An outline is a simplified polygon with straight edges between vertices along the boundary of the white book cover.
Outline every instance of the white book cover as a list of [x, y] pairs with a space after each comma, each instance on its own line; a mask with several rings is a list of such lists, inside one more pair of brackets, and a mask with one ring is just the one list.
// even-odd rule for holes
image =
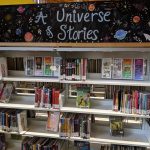
[[111, 68], [112, 64], [112, 59], [110, 58], [103, 58], [102, 61], [102, 78], [111, 79], [112, 71], [112, 66]]
[[25, 110], [20, 112], [17, 114], [18, 130], [19, 132], [20, 133], [27, 130], [27, 111]]
[[122, 58], [114, 58], [113, 61], [113, 71], [112, 78], [115, 79], [122, 79]]

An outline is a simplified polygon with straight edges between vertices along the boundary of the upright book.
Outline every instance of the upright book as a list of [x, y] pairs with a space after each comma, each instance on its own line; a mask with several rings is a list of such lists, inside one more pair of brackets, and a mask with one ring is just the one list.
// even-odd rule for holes
[[38, 56], [40, 57], [35, 57], [35, 76], [43, 76], [44, 72], [43, 74], [43, 57], [42, 57]]
[[7, 61], [5, 57], [0, 57], [0, 78], [5, 77], [8, 75], [7, 62]]
[[134, 78], [132, 79], [137, 80], [143, 80], [144, 78], [144, 60], [142, 59], [134, 59]]
[[112, 78], [115, 79], [122, 79], [122, 58], [114, 58], [113, 61], [113, 71]]
[[112, 59], [110, 58], [103, 58], [102, 61], [102, 78], [111, 79], [112, 73]]
[[34, 76], [34, 57], [26, 57], [25, 60], [25, 75], [30, 76]]
[[133, 67], [131, 66], [133, 66], [132, 59], [123, 59], [122, 64], [122, 78], [125, 79], [132, 79], [132, 71]]
[[52, 76], [53, 74], [52, 68], [53, 62], [53, 57], [47, 56], [45, 57], [44, 58], [44, 76]]

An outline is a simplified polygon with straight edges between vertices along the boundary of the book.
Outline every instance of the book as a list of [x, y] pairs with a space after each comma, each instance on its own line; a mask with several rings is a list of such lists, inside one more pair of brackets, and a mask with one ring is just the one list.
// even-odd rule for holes
[[11, 84], [6, 84], [3, 88], [2, 92], [0, 96], [0, 102], [6, 103], [9, 102], [11, 96], [13, 91], [13, 85]]
[[20, 133], [24, 131], [24, 133], [27, 129], [27, 111], [25, 110], [18, 112], [17, 115], [18, 129], [19, 133]]
[[90, 143], [86, 141], [74, 141], [74, 146], [77, 147], [78, 150], [90, 150]]
[[30, 76], [34, 76], [34, 57], [26, 57], [25, 60], [25, 75]]
[[54, 57], [53, 60], [53, 67], [54, 65], [53, 72], [53, 76], [56, 77], [60, 78], [60, 67], [61, 63], [60, 65], [61, 61], [61, 57]]
[[102, 74], [102, 78], [111, 79], [112, 73], [112, 59], [110, 58], [103, 58], [102, 61], [102, 72], [101, 70]]
[[48, 57], [44, 57], [44, 76], [52, 76], [53, 74], [52, 68], [51, 68], [53, 64], [53, 57], [47, 56]]
[[134, 75], [133, 79], [136, 80], [143, 80], [144, 78], [144, 65], [143, 67], [144, 63], [143, 59], [134, 59]]
[[114, 58], [113, 61], [113, 71], [112, 78], [115, 79], [122, 79], [122, 58]]
[[60, 113], [58, 112], [47, 112], [48, 114], [47, 122], [46, 126], [46, 130], [56, 132], [58, 132], [59, 121], [60, 117]]
[[110, 134], [113, 136], [123, 136], [124, 134], [123, 120], [122, 117], [109, 117], [110, 129]]
[[90, 106], [90, 87], [77, 87], [77, 91], [76, 106], [78, 107], [85, 108], [89, 108]]
[[9, 76], [8, 75], [7, 62], [7, 58], [3, 57], [0, 57], [0, 78], [5, 77]]
[[122, 64], [122, 78], [125, 79], [132, 79], [132, 74], [133, 66], [132, 59], [123, 59]]
[[43, 57], [35, 57], [35, 76], [43, 76], [44, 75], [43, 68]]

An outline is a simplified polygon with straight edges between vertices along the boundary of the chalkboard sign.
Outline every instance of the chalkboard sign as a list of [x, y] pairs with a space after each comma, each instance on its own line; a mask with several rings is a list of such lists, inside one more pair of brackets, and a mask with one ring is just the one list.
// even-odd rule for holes
[[0, 42], [54, 42], [58, 43], [63, 42], [76, 42], [80, 43], [85, 42], [92, 43], [109, 42], [150, 42], [150, 5], [149, 0], [133, 0], [129, 1], [125, 0], [120, 2], [100, 2], [66, 3], [57, 3], [34, 5], [5, 6], [0, 6]]

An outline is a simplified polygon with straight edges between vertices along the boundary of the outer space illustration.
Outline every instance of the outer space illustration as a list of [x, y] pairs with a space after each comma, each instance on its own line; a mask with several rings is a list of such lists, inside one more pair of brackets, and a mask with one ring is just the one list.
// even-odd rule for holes
[[18, 5], [0, 6], [0, 42], [64, 42], [75, 42], [79, 43], [86, 42], [91, 42], [95, 43], [100, 42], [150, 42], [150, 5], [149, 0], [122, 0], [114, 2], [110, 1], [99, 1], [71, 3], [53, 3], [47, 4], [25, 5]]

